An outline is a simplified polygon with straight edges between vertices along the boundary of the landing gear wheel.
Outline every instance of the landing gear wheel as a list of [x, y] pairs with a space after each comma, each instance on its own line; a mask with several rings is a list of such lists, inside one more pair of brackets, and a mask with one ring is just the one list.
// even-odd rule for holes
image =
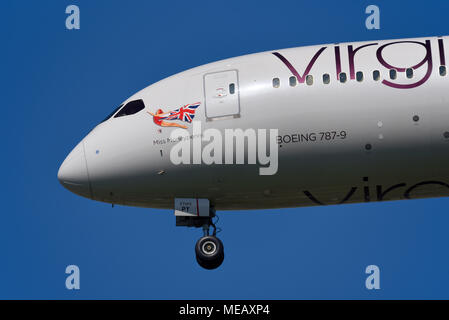
[[214, 269], [220, 266], [224, 259], [224, 249], [221, 240], [214, 236], [204, 236], [197, 241], [195, 248], [196, 257], [198, 264], [202, 267], [206, 269]]

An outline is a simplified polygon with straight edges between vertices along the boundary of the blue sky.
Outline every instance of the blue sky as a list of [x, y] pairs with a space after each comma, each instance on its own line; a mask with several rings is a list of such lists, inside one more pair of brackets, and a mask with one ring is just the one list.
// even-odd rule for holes
[[[449, 198], [337, 206], [238, 212], [219, 212], [226, 257], [221, 269], [207, 272], [196, 265], [193, 246], [201, 234], [200, 230], [176, 228], [172, 211], [112, 206], [79, 197], [64, 189], [56, 178], [58, 167], [76, 143], [121, 102], [134, 93], [156, 81], [186, 69], [217, 60], [260, 51], [321, 43], [441, 35], [449, 35], [449, 1], [438, 1], [227, 1], [220, 4], [214, 1], [1, 1], [0, 10], [2, 113], [2, 204], [0, 220], [0, 298], [76, 299], [82, 298], [167, 299], [305, 299], [449, 298]], [[71, 264], [79, 265], [81, 272], [81, 290], [71, 292], [65, 288], [65, 267]], [[365, 7], [374, 3], [381, 8], [381, 30], [365, 29]], [[365, 267], [371, 264], [379, 265], [381, 272], [380, 291], [365, 289]], [[81, 30], [65, 29], [65, 7], [71, 4], [79, 5], [81, 13]]]

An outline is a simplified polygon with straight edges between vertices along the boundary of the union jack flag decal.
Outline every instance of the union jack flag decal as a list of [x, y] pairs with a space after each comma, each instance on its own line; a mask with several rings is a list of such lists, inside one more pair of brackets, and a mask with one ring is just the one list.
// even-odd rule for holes
[[195, 116], [195, 112], [198, 107], [200, 106], [200, 102], [196, 102], [198, 103], [184, 105], [184, 106], [173, 111], [170, 111], [169, 115], [165, 117], [163, 117], [163, 119], [168, 120], [179, 120], [191, 123]]

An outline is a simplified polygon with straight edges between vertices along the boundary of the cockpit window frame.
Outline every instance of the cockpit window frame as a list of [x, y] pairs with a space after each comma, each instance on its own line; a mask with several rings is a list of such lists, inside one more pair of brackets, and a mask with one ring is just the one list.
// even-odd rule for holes
[[[145, 109], [145, 104], [143, 100], [144, 99], [137, 99], [128, 102], [121, 107], [113, 116], [113, 118], [120, 118], [126, 116], [134, 115], [140, 112]], [[124, 113], [127, 108], [128, 107], [133, 107], [136, 109], [130, 111], [133, 113]], [[134, 106], [132, 106], [136, 104], [138, 105]]]
[[113, 117], [118, 111], [122, 109], [122, 107], [126, 104], [124, 103], [121, 104], [112, 111], [104, 120], [99, 123], [101, 123], [105, 122]]

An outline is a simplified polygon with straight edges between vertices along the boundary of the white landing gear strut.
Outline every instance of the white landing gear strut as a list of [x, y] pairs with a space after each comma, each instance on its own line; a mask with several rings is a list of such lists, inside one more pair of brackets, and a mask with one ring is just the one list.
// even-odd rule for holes
[[[214, 269], [220, 266], [224, 259], [224, 250], [222, 241], [216, 237], [217, 229], [212, 220], [215, 216], [215, 209], [210, 207], [209, 200], [205, 199], [179, 198], [175, 198], [175, 206], [176, 226], [196, 227], [197, 228], [202, 227], [203, 231], [203, 237], [198, 240], [195, 247], [196, 259], [200, 266], [206, 269]], [[212, 235], [210, 235], [210, 229], [211, 225], [213, 229]]]

